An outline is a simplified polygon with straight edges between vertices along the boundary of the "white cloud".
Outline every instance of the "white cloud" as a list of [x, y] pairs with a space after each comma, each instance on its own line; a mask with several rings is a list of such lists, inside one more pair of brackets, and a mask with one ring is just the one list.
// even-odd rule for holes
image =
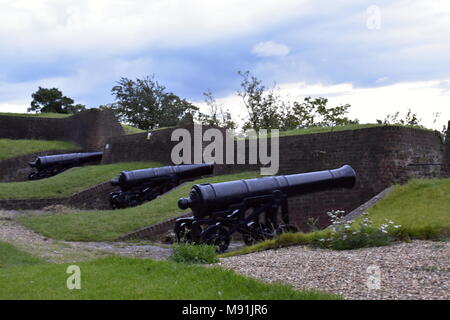
[[63, 2], [59, 0], [0, 0], [0, 37], [2, 49], [10, 53], [32, 54], [37, 55], [57, 52], [77, 54], [89, 50], [97, 50], [101, 52], [129, 52], [137, 49], [161, 47], [182, 47], [203, 44], [214, 41], [256, 33], [301, 14], [304, 0], [286, 0], [282, 2], [270, 0], [251, 0], [247, 1], [231, 0], [224, 1], [192, 0], [188, 1], [180, 0], [136, 0], [132, 1], [114, 0], [69, 0]]
[[275, 41], [268, 41], [266, 42], [261, 42], [255, 45], [252, 49], [252, 53], [253, 53], [258, 56], [262, 57], [279, 56], [285, 56], [289, 54], [290, 50], [288, 46], [274, 42]]

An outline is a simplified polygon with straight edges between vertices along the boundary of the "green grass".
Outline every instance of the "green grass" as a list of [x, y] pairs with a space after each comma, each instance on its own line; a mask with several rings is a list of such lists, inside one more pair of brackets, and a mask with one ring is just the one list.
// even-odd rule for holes
[[206, 178], [194, 181], [183, 186], [152, 201], [136, 207], [119, 210], [89, 211], [66, 213], [54, 213], [46, 215], [22, 217], [17, 220], [27, 227], [50, 238], [77, 241], [112, 241], [117, 239], [121, 235], [152, 224], [160, 222], [188, 211], [179, 209], [177, 205], [178, 199], [188, 195], [193, 184], [200, 183], [213, 183], [241, 179], [254, 178], [259, 176], [259, 172], [246, 172], [244, 173], [219, 176]]
[[241, 300], [254, 299], [282, 300], [295, 299], [339, 299], [339, 296], [313, 291], [298, 291], [287, 285], [281, 284], [268, 284], [239, 275], [232, 271], [216, 267], [204, 267], [196, 265], [189, 265], [166, 261], [157, 261], [119, 257], [110, 257], [88, 262], [78, 263], [81, 273], [81, 290], [68, 290], [66, 286], [67, 279], [70, 275], [66, 273], [68, 264], [47, 264], [41, 265], [0, 269], [0, 299], [158, 299], [189, 299], [208, 300], [231, 299]]
[[40, 180], [21, 182], [0, 183], [0, 199], [15, 199], [38, 198], [56, 198], [69, 196], [82, 190], [113, 178], [117, 176], [121, 171], [128, 170], [132, 170], [162, 166], [158, 163], [152, 162], [130, 162], [128, 163], [118, 163], [106, 165], [97, 165], [74, 168], [52, 177]]
[[121, 124], [126, 134], [134, 134], [146, 132], [147, 131], [131, 126], [132, 125]]
[[44, 262], [42, 260], [33, 256], [28, 253], [16, 249], [13, 245], [0, 241], [0, 273], [2, 268], [14, 266], [29, 265], [37, 264]]
[[32, 117], [51, 118], [64, 118], [72, 116], [74, 114], [70, 114], [52, 113], [0, 113], [0, 116], [19, 116]]
[[0, 139], [0, 160], [2, 160], [24, 155], [50, 150], [77, 150], [81, 148], [71, 142], [61, 141], [33, 140]]
[[383, 223], [385, 219], [389, 219], [402, 226], [403, 231], [411, 238], [426, 239], [436, 239], [450, 236], [450, 179], [415, 179], [404, 185], [398, 186], [385, 198], [368, 210], [369, 216], [373, 221], [375, 225], [379, 225]]
[[[398, 233], [401, 238], [412, 239], [423, 239], [436, 240], [447, 239], [450, 235], [450, 179], [416, 179], [402, 186], [395, 186], [393, 191], [385, 198], [368, 210], [368, 217], [372, 219], [374, 226], [379, 226], [385, 222], [385, 219], [389, 219], [402, 226]], [[317, 232], [307, 233], [284, 234], [275, 239], [268, 240], [239, 250], [222, 254], [222, 257], [244, 254], [294, 245], [306, 245], [311, 244], [321, 238], [325, 237], [329, 230], [322, 230]]]
[[208, 264], [215, 263], [219, 262], [216, 251], [216, 247], [211, 245], [201, 244], [202, 245], [194, 244], [174, 244], [172, 247], [173, 251], [170, 259], [176, 262], [192, 264]]

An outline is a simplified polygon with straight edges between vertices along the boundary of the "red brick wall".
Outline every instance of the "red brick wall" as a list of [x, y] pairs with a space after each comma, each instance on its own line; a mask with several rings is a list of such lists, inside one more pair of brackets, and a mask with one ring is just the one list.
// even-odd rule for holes
[[84, 150], [88, 151], [102, 149], [105, 143], [109, 138], [120, 135], [124, 135], [124, 131], [120, 124], [116, 119], [112, 112], [106, 110], [90, 109], [83, 112], [67, 118], [46, 118], [19, 116], [0, 116], [0, 138], [19, 139], [29, 139], [58, 140], [71, 141], [81, 146]]

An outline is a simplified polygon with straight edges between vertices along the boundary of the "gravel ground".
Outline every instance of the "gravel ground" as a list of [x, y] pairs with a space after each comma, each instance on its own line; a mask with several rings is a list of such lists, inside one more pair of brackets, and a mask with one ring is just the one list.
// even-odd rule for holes
[[[367, 248], [354, 250], [338, 251], [312, 248], [304, 246], [299, 246], [279, 249], [221, 259], [220, 265], [234, 270], [239, 273], [269, 282], [280, 282], [287, 283], [298, 289], [314, 289], [342, 295], [346, 299], [450, 299], [450, 242], [414, 241], [410, 243], [400, 243], [385, 247]], [[376, 277], [379, 270], [380, 278]]]

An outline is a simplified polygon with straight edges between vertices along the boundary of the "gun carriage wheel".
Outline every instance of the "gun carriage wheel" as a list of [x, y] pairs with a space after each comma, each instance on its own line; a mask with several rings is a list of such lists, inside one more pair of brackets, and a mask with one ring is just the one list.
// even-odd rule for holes
[[218, 253], [222, 253], [226, 251], [229, 245], [230, 241], [230, 236], [228, 231], [225, 227], [218, 225], [210, 225], [201, 233], [200, 238], [200, 243], [216, 246]]

